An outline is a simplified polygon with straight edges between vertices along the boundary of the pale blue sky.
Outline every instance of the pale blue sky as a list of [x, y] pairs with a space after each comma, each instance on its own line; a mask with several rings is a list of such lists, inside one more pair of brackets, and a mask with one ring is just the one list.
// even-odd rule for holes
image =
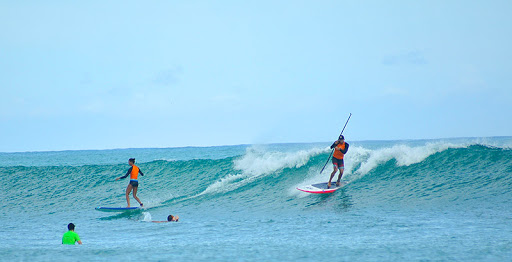
[[436, 138], [502, 136], [512, 135], [512, 37], [512, 1], [0, 1], [0, 86], [2, 98], [0, 105], [0, 152], [148, 147], [207, 146], [213, 145], [331, 141], [337, 137], [350, 112], [354, 114], [345, 132], [347, 140], [427, 139]]

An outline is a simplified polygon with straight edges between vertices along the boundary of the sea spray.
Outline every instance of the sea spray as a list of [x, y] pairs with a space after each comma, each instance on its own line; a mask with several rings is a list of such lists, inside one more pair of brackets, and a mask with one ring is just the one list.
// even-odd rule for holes
[[294, 152], [287, 152], [265, 151], [261, 146], [249, 147], [243, 156], [235, 160], [234, 161], [234, 169], [239, 172], [235, 174], [229, 174], [211, 185], [203, 192], [200, 194], [213, 193], [219, 193], [231, 191], [250, 183], [259, 178], [280, 172], [286, 168], [299, 168], [307, 164], [312, 157], [326, 152], [326, 149], [316, 148], [308, 150], [301, 150]]

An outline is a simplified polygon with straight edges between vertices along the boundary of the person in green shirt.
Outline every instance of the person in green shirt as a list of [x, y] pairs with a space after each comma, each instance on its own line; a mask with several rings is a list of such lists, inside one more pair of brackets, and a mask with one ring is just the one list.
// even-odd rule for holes
[[75, 231], [74, 233], [75, 226], [73, 223], [69, 223], [68, 226], [68, 231], [65, 233], [64, 234], [62, 238], [62, 244], [71, 245], [75, 245], [75, 241], [76, 242], [81, 245], [82, 243], [79, 237], [79, 236]]

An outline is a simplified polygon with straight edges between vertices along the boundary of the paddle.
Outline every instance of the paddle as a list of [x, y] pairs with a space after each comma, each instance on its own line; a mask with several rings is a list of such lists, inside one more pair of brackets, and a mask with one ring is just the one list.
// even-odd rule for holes
[[[332, 149], [332, 150], [328, 159], [323, 167], [320, 172], [320, 174], [322, 173], [325, 168], [327, 164], [331, 158], [335, 149]], [[341, 136], [346, 126], [347, 125], [350, 118], [352, 114], [350, 112], [350, 114], [340, 134], [340, 136]]]

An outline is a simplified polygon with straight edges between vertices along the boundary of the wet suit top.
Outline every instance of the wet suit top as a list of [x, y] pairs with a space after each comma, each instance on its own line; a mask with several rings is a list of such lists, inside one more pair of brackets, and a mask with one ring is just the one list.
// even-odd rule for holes
[[[347, 153], [349, 146], [349, 144], [345, 142], [336, 144], [336, 142], [335, 142], [331, 145], [331, 149], [335, 148], [333, 155], [334, 158], [339, 159], [343, 159], [345, 154]], [[341, 152], [340, 150], [341, 148]]]
[[124, 179], [125, 178], [129, 175], [130, 175], [130, 180], [137, 181], [137, 179], [139, 172], [143, 177], [144, 175], [137, 166], [133, 165], [124, 176], [120, 177], [120, 179]]

